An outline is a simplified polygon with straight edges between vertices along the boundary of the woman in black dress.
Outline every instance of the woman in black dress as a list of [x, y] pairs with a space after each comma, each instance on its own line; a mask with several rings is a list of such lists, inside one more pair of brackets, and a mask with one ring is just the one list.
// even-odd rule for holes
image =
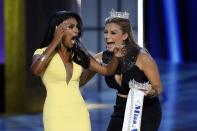
[[116, 102], [114, 106], [114, 110], [111, 116], [107, 131], [122, 131], [122, 129], [126, 104], [128, 93], [130, 89], [128, 84], [130, 80], [134, 80], [135, 83], [143, 85], [145, 83], [149, 82], [152, 88], [148, 91], [144, 91], [145, 95], [144, 99], [142, 115], [141, 122], [141, 131], [157, 131], [159, 127], [161, 120], [161, 108], [158, 96], [160, 96], [162, 92], [162, 85], [161, 83], [157, 65], [154, 60], [145, 48], [140, 48], [135, 41], [132, 33], [132, 29], [128, 17], [129, 16], [127, 12], [117, 12], [112, 9], [110, 16], [106, 19], [104, 33], [104, 37], [106, 44], [107, 50], [100, 53], [96, 55], [97, 60], [102, 62], [106, 64], [110, 61], [113, 55], [112, 51], [115, 46], [120, 44], [125, 46], [125, 56], [120, 59], [118, 68], [116, 74], [109, 76], [105, 76], [105, 80], [108, 86], [113, 89], [117, 90]]
[[[157, 65], [154, 60], [145, 48], [140, 48], [135, 41], [132, 32], [132, 30], [129, 19], [128, 20], [129, 14], [126, 12], [117, 12], [112, 10], [109, 17], [107, 18], [105, 22], [104, 37], [106, 45], [107, 50], [102, 52], [98, 53], [95, 57], [99, 62], [107, 64], [111, 59], [113, 55], [113, 49], [117, 46], [124, 45], [125, 49], [125, 55], [121, 58], [119, 58], [119, 64], [117, 70], [115, 74], [110, 76], [105, 76], [105, 80], [108, 86], [113, 89], [117, 90], [116, 101], [112, 115], [108, 126], [107, 131], [122, 131], [124, 116], [125, 109], [128, 95], [130, 89], [129, 84], [130, 80], [133, 80], [135, 84], [142, 85], [142, 86], [148, 82], [151, 84], [151, 89], [144, 91], [145, 96], [143, 105], [141, 123], [141, 131], [157, 131], [159, 127], [161, 120], [162, 115], [160, 103], [158, 96], [160, 96], [163, 90]], [[90, 80], [95, 73], [93, 72], [87, 72], [87, 80]]]
[[113, 113], [112, 113], [110, 122], [109, 123], [107, 131], [122, 131], [123, 122], [124, 118], [124, 114], [126, 105], [127, 97], [130, 88], [128, 84], [130, 80], [135, 80], [138, 84], [142, 84], [148, 82], [150, 82], [152, 89], [145, 92], [142, 115], [141, 124], [141, 131], [157, 131], [159, 127], [161, 119], [161, 110], [160, 103], [158, 97], [162, 91], [162, 87], [158, 70], [157, 66], [155, 62], [149, 53], [144, 49], [139, 47], [136, 43], [133, 36], [132, 31], [131, 25], [126, 12], [115, 12], [114, 10], [106, 20], [104, 32], [104, 36], [106, 44], [107, 50], [102, 53], [102, 60], [104, 63], [108, 63], [112, 55], [111, 48], [113, 44], [124, 44], [126, 51], [126, 55], [120, 60], [119, 67], [116, 74], [111, 76], [105, 77], [106, 82], [109, 87], [117, 90], [116, 104], [115, 104]]

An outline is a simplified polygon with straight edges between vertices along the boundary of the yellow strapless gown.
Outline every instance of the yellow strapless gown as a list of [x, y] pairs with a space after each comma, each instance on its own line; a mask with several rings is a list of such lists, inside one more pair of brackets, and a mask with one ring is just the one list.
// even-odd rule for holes
[[[67, 84], [66, 79], [66, 70], [62, 60], [58, 53], [56, 53], [52, 59], [48, 66], [41, 76], [41, 78], [46, 88], [47, 94], [44, 106], [43, 113], [44, 130], [47, 131], [91, 131], [91, 127], [90, 122], [89, 113], [85, 103], [79, 89], [79, 82], [80, 76], [82, 72], [82, 68], [79, 64], [73, 63], [73, 72], [71, 80]], [[40, 54], [46, 49], [44, 48], [40, 49], [37, 49], [34, 54]]]

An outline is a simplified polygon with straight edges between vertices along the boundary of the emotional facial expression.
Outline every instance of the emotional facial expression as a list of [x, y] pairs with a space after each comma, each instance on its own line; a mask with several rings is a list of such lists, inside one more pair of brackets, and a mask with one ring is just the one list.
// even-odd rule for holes
[[70, 18], [68, 19], [63, 21], [64, 25], [65, 25], [65, 29], [63, 37], [63, 42], [65, 46], [65, 47], [70, 48], [71, 48], [75, 45], [79, 34], [79, 30], [77, 20], [73, 17], [74, 18]]
[[127, 33], [123, 33], [120, 26], [118, 24], [114, 23], [109, 23], [107, 24], [106, 25], [104, 31], [104, 38], [106, 45], [107, 50], [111, 52], [113, 51], [114, 47], [114, 46], [122, 44], [124, 44], [124, 40], [126, 40], [128, 36], [128, 34]]

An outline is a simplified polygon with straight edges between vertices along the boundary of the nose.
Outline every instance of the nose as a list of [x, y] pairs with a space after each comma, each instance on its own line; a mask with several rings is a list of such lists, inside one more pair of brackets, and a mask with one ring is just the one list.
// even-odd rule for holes
[[108, 33], [105, 32], [104, 34], [104, 38], [107, 38], [109, 36]]

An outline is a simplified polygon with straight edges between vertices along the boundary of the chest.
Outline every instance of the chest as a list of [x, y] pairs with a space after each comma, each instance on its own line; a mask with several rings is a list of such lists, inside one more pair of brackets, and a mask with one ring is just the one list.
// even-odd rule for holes
[[148, 80], [145, 75], [143, 71], [140, 70], [137, 66], [133, 66], [131, 69], [119, 75], [114, 75], [107, 77], [105, 77], [105, 80], [108, 86], [111, 88], [117, 89], [118, 91], [127, 92], [129, 91], [129, 81], [134, 79], [136, 81], [140, 83], [143, 83], [148, 81]]
[[78, 81], [82, 72], [82, 69], [80, 65], [78, 65], [75, 63], [74, 62], [72, 63], [67, 64], [63, 62], [62, 58], [57, 54], [55, 54], [51, 60], [48, 66], [44, 72], [43, 75], [43, 79], [49, 81], [57, 82], [58, 81], [65, 81], [63, 82], [67, 81], [67, 82], [71, 80], [72, 78], [72, 80], [76, 80]]

